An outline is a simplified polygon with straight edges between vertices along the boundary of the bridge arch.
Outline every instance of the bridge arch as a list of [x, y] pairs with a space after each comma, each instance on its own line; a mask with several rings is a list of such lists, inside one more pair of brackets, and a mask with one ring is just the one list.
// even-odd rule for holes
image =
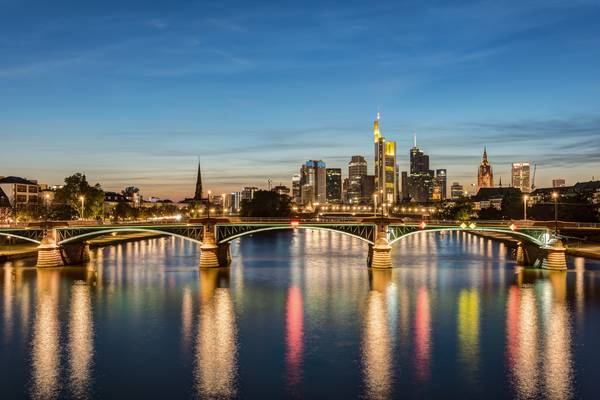
[[251, 235], [260, 232], [275, 230], [284, 230], [303, 229], [305, 230], [310, 229], [327, 231], [346, 235], [360, 240], [369, 244], [373, 246], [374, 242], [358, 235], [342, 230], [329, 228], [324, 226], [304, 225], [293, 225], [285, 224], [287, 225], [270, 226], [241, 232], [218, 241], [219, 244], [223, 243], [227, 243], [244, 236]]
[[426, 233], [436, 232], [436, 233], [448, 231], [467, 232], [467, 233], [475, 231], [500, 233], [515, 237], [520, 239], [524, 239], [524, 241], [539, 246], [543, 246], [545, 242], [528, 234], [522, 232], [502, 229], [483, 227], [478, 227], [465, 229], [460, 227], [443, 227], [439, 228], [432, 228], [420, 229], [403, 234], [389, 242], [390, 246], [403, 239], [409, 236]]
[[91, 238], [101, 236], [112, 233], [117, 232], [138, 232], [157, 233], [180, 238], [197, 244], [202, 245], [203, 243], [202, 241], [185, 236], [177, 233], [155, 229], [142, 228], [128, 227], [122, 227], [118, 228], [113, 228], [100, 230], [89, 232], [74, 236], [68, 238], [58, 242], [59, 245], [68, 244], [66, 243], [76, 242], [86, 238]]
[[41, 241], [36, 240], [25, 236], [17, 235], [5, 232], [0, 232], [0, 236], [6, 236], [4, 237], [14, 238], [31, 242], [38, 244], [41, 244]]

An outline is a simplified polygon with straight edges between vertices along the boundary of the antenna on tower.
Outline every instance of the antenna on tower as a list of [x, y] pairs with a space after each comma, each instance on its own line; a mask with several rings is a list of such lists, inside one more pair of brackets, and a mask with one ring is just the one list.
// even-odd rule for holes
[[413, 132], [413, 147], [415, 147], [416, 149], [417, 145], [417, 137], [416, 132]]

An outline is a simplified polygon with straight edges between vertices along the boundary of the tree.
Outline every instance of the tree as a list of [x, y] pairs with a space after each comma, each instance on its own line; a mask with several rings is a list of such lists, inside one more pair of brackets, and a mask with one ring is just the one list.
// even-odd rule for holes
[[447, 220], [469, 221], [472, 218], [474, 213], [473, 208], [473, 204], [466, 199], [462, 198], [452, 202], [446, 202], [441, 209], [439, 213], [440, 218]]
[[286, 217], [290, 215], [291, 211], [291, 204], [289, 196], [280, 194], [272, 191], [259, 190], [254, 192], [254, 197], [250, 200], [243, 200], [241, 206], [241, 216], [246, 217]]
[[53, 208], [60, 206], [68, 206], [76, 210], [81, 214], [81, 207], [82, 203], [81, 199], [83, 196], [84, 211], [83, 215], [78, 215], [81, 217], [96, 218], [102, 216], [103, 211], [104, 193], [98, 183], [93, 186], [90, 186], [84, 174], [78, 173], [65, 178], [65, 185], [56, 191], [53, 203]]
[[130, 218], [136, 218], [138, 214], [138, 210], [133, 207], [127, 202], [119, 202], [114, 208], [112, 213], [115, 220], [120, 220], [118, 219], [124, 220]]

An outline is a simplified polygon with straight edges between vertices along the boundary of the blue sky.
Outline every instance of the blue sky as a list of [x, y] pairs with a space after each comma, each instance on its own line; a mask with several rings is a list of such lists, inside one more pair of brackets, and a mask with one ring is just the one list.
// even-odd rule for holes
[[538, 163], [537, 186], [549, 186], [551, 178], [564, 177], [568, 183], [600, 176], [600, 3], [596, 0], [546, 1], [380, 1], [376, 2], [194, 1], [102, 1], [40, 2], [0, 0], [0, 175], [19, 175], [54, 184], [78, 170], [110, 190], [136, 184], [145, 194], [179, 199], [192, 194], [198, 155], [202, 160], [205, 185], [216, 191], [238, 190], [243, 185], [265, 186], [267, 178], [289, 185], [290, 177], [306, 159], [323, 159], [328, 166], [345, 168], [352, 154], [365, 154], [372, 170], [372, 121], [379, 107], [383, 135], [398, 142], [400, 170], [406, 169], [413, 131], [432, 162], [432, 168], [447, 168], [450, 181], [472, 184], [485, 144], [497, 177], [508, 183], [511, 161], [529, 160]]

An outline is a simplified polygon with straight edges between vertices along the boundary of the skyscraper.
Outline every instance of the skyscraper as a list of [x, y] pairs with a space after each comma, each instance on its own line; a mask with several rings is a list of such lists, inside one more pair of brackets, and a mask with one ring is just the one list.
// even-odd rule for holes
[[338, 203], [342, 202], [342, 180], [341, 176], [342, 174], [340, 168], [326, 168], [326, 198], [327, 202]]
[[479, 167], [478, 172], [478, 188], [491, 188], [494, 186], [493, 181], [493, 173], [492, 168], [488, 160], [487, 150], [484, 146], [483, 158]]
[[436, 171], [434, 183], [434, 187], [436, 188], [440, 195], [440, 199], [438, 200], [445, 200], [447, 197], [447, 173], [446, 169], [436, 169]]
[[301, 168], [300, 174], [301, 196], [301, 204], [306, 205], [310, 203], [326, 203], [326, 166], [324, 162], [320, 160], [308, 160]]
[[[356, 204], [360, 203], [365, 195], [362, 190], [364, 177], [367, 175], [367, 162], [362, 155], [354, 155], [351, 159], [348, 165], [348, 171], [349, 173], [348, 178], [347, 197], [347, 201], [352, 204]], [[372, 196], [372, 193], [367, 193], [368, 197]]]
[[382, 200], [387, 203], [395, 203], [398, 192], [398, 177], [396, 161], [396, 141], [388, 141], [381, 135], [379, 126], [380, 116], [378, 112], [374, 125], [373, 131], [374, 137], [375, 159], [375, 182], [377, 191], [382, 194]]
[[301, 202], [301, 178], [300, 174], [294, 174], [292, 177], [292, 201], [296, 203], [296, 204], [300, 204]]
[[531, 188], [530, 175], [530, 162], [512, 162], [511, 179], [511, 186], [519, 189], [524, 193], [529, 193]]
[[454, 182], [451, 186], [451, 200], [455, 200], [459, 199], [464, 196], [464, 190], [463, 186], [458, 183], [460, 182]]
[[[405, 181], [402, 183], [404, 192], [403, 197], [418, 202], [427, 202], [433, 199], [434, 185], [434, 171], [429, 169], [429, 157], [417, 146], [415, 134], [413, 146], [410, 150], [410, 175], [403, 172], [402, 176]], [[441, 200], [441, 190], [439, 187], [436, 193], [437, 200]]]

